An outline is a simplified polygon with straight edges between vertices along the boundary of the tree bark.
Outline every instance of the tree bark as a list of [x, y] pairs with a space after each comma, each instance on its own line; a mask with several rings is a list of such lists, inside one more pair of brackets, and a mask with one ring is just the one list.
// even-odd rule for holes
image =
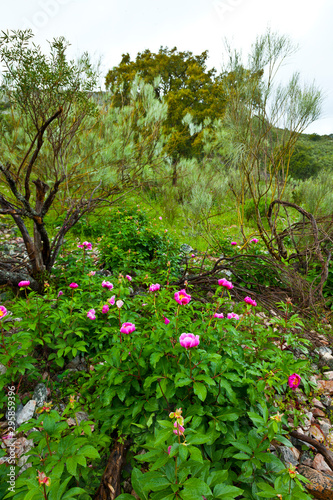
[[123, 444], [117, 441], [113, 448], [109, 457], [107, 465], [102, 477], [100, 485], [94, 497], [94, 500], [113, 500], [121, 494], [121, 489], [120, 485], [121, 477], [121, 471], [124, 464], [127, 451], [131, 441], [127, 441]]

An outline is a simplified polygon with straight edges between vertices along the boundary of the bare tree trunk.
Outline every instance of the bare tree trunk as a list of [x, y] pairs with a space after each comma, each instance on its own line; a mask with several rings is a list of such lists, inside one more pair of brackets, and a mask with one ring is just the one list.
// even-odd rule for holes
[[113, 500], [117, 498], [121, 493], [120, 480], [121, 482], [121, 470], [125, 461], [127, 450], [130, 444], [130, 441], [127, 441], [123, 444], [117, 441], [112, 450], [105, 470], [102, 477], [100, 485], [94, 497], [94, 500]]

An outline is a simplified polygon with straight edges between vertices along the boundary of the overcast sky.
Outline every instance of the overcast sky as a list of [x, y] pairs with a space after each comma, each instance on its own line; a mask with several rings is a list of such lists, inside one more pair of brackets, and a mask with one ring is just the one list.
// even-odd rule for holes
[[311, 83], [315, 81], [326, 97], [321, 118], [310, 126], [306, 133], [333, 134], [332, 50], [333, 46], [333, 0], [281, 0], [277, 1], [261, 0], [140, 0], [12, 0], [1, 5], [0, 30], [31, 28], [35, 34], [35, 42], [40, 44], [47, 50], [46, 41], [58, 36], [65, 36], [71, 44], [71, 58], [87, 50], [96, 60], [101, 57], [103, 74], [109, 69], [119, 64], [122, 54], [128, 52], [134, 60], [137, 53], [147, 49], [156, 52], [162, 46], [171, 48], [175, 46], [182, 51], [188, 50], [197, 55], [205, 50], [209, 51], [209, 66], [220, 70], [225, 56], [224, 40], [227, 36], [233, 47], [241, 49], [246, 56], [257, 35], [264, 33], [268, 26], [281, 34], [287, 34], [301, 47], [283, 70], [283, 79], [295, 71], [300, 72], [304, 81]]

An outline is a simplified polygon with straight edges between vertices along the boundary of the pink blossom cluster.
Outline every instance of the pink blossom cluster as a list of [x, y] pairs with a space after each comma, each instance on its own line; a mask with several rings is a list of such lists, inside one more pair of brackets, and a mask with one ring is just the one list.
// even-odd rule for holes
[[7, 310], [5, 306], [0, 306], [0, 319], [1, 319], [5, 316], [7, 315]]
[[257, 306], [257, 305], [256, 301], [248, 296], [244, 298], [244, 302], [246, 302], [246, 303], [255, 307]]
[[224, 317], [223, 313], [214, 313], [214, 317], [217, 318], [224, 318]]
[[178, 304], [183, 305], [187, 304], [189, 303], [191, 299], [191, 295], [187, 294], [184, 288], [178, 292], [175, 292], [174, 297], [174, 298]]
[[87, 314], [87, 317], [92, 320], [95, 320], [96, 318], [96, 314], [95, 316], [96, 312], [95, 309], [90, 309]]
[[228, 319], [234, 319], [238, 320], [240, 319], [239, 315], [235, 314], [237, 313], [232, 312], [230, 313], [228, 313], [227, 316]]
[[254, 238], [250, 240], [250, 243], [257, 243], [260, 241], [256, 238]]
[[126, 323], [123, 323], [120, 329], [120, 332], [124, 334], [129, 334], [134, 332], [136, 328], [135, 329], [135, 324], [128, 322], [124, 322]]
[[107, 303], [108, 302], [112, 305], [116, 304], [115, 303], [115, 296], [114, 294], [111, 298], [107, 299]]
[[129, 281], [132, 281], [132, 277], [130, 275], [126, 275], [126, 279]]
[[18, 285], [20, 288], [27, 287], [30, 285], [30, 281], [26, 280], [22, 281], [21, 280], [18, 284]]
[[78, 248], [86, 248], [88, 250], [92, 250], [92, 243], [88, 242], [89, 241], [84, 241], [82, 244], [78, 245]]
[[191, 333], [182, 333], [179, 338], [180, 345], [186, 349], [187, 349], [198, 346], [200, 342], [199, 337], [198, 335], [195, 335]]
[[107, 290], [112, 290], [113, 288], [113, 284], [108, 281], [105, 281], [105, 279], [102, 283], [102, 287], [109, 289]]
[[233, 282], [228, 281], [227, 279], [223, 278], [224, 279], [219, 279], [218, 281], [218, 285], [221, 286], [226, 287], [227, 289], [231, 289], [235, 286], [231, 283]]
[[236, 246], [237, 244], [237, 242], [233, 241], [231, 243], [232, 246]]
[[301, 377], [298, 374], [294, 373], [288, 377], [288, 384], [291, 389], [294, 390], [298, 387], [301, 381]]
[[150, 284], [149, 291], [154, 292], [159, 290], [160, 288], [160, 284], [152, 284], [151, 286]]
[[176, 421], [175, 423], [174, 421], [174, 427], [176, 428], [173, 432], [175, 433], [173, 434], [179, 435], [183, 435], [185, 430], [185, 428]]

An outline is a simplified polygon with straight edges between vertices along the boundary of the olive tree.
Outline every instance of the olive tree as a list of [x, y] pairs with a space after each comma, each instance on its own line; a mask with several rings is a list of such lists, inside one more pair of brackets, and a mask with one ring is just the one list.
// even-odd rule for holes
[[[160, 138], [159, 129], [165, 114], [164, 106], [154, 107], [154, 99], [147, 88], [133, 89], [133, 99], [125, 109], [115, 108], [112, 104], [112, 94], [107, 100], [96, 91], [98, 74], [87, 53], [76, 61], [68, 61], [66, 51], [69, 45], [64, 38], [54, 39], [50, 44], [50, 55], [43, 54], [40, 47], [32, 43], [33, 33], [29, 30], [1, 34], [0, 40], [0, 58], [4, 70], [1, 83], [1, 94], [6, 110], [0, 114], [1, 139], [0, 144], [0, 214], [10, 215], [21, 233], [28, 255], [26, 268], [15, 269], [12, 262], [2, 262], [0, 266], [0, 284], [16, 284], [23, 278], [30, 279], [33, 288], [40, 290], [43, 286], [43, 279], [52, 269], [66, 234], [83, 215], [99, 206], [112, 203], [131, 186], [142, 170], [158, 155]], [[53, 235], [45, 220], [51, 208], [59, 210], [59, 226]], [[133, 123], [137, 132], [133, 136]]]

